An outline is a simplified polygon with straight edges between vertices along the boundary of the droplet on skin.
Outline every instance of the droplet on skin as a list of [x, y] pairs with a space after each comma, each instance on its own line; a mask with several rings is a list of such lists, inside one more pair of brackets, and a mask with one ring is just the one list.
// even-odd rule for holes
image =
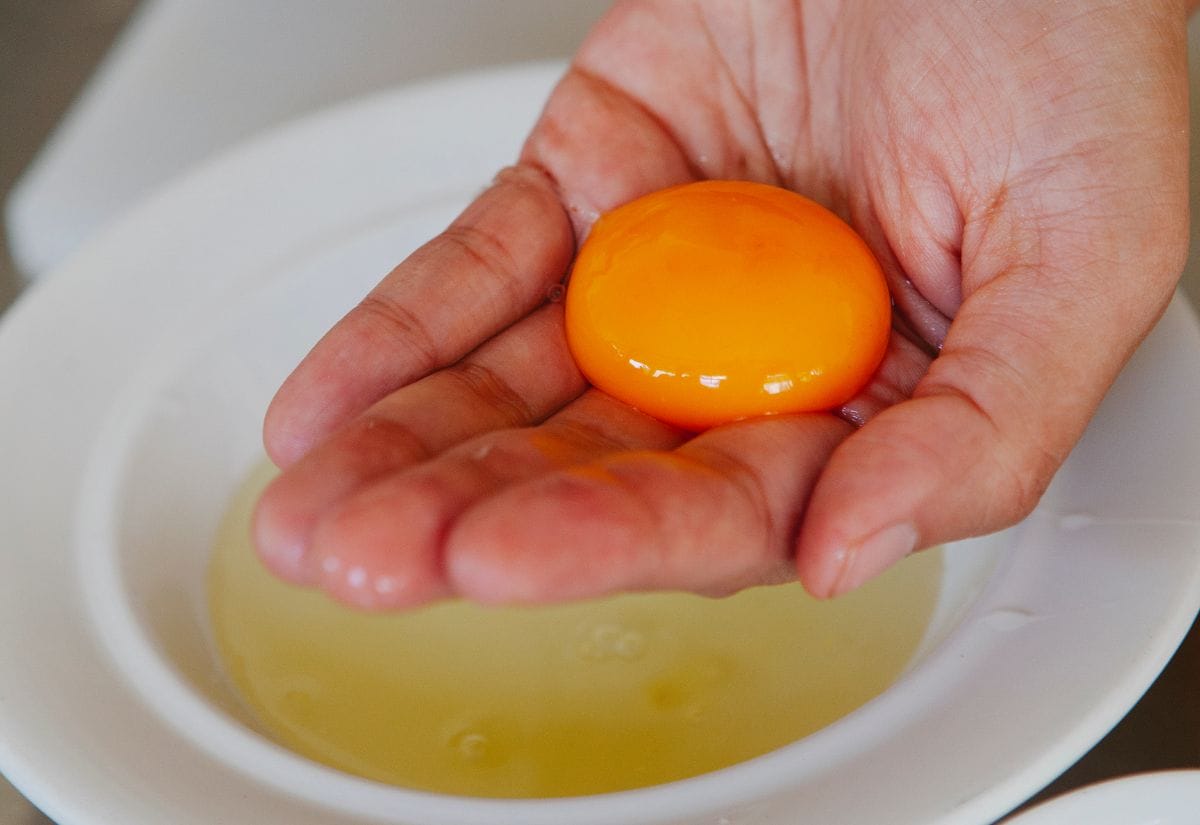
[[477, 449], [472, 455], [472, 459], [476, 461], [481, 461], [487, 458], [492, 450], [492, 444], [484, 444]]

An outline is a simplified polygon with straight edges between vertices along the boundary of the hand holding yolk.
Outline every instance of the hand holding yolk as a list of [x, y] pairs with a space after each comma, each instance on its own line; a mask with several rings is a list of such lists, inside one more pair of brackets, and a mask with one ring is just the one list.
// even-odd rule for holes
[[765, 185], [738, 181], [709, 181], [679, 186], [644, 196], [600, 217], [580, 250], [571, 275], [566, 298], [566, 328], [570, 349], [584, 375], [597, 387], [655, 418], [695, 431], [757, 415], [831, 409], [845, 403], [868, 382], [884, 356], [890, 331], [890, 299], [880, 267], [861, 238], [831, 211], [793, 192]]

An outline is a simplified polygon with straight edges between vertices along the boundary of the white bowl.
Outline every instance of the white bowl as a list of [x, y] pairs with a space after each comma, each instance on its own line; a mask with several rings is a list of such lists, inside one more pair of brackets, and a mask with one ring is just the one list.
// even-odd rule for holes
[[1200, 435], [1191, 412], [1200, 406], [1200, 334], [1188, 309], [1178, 301], [1132, 362], [1034, 516], [1013, 530], [948, 548], [940, 602], [918, 657], [898, 684], [850, 716], [800, 742], [730, 769], [668, 785], [594, 797], [530, 801], [464, 799], [386, 787], [311, 763], [263, 739], [241, 716], [212, 655], [202, 583], [212, 535], [233, 489], [260, 454], [259, 425], [269, 394], [317, 336], [404, 254], [438, 230], [515, 151], [561, 67], [530, 66], [457, 78], [378, 97], [310, 119], [250, 144], [179, 182], [104, 234], [18, 305], [0, 328], [0, 421], [5, 427], [0, 510], [0, 770], [62, 825], [110, 822], [211, 822], [609, 825], [613, 823], [984, 823], [1009, 811], [1073, 762], [1130, 708], [1170, 657], [1200, 604], [1200, 529], [1195, 506], [1200, 485]]
[[1200, 821], [1200, 770], [1178, 770], [1142, 774], [1115, 779], [1089, 786], [1043, 803], [1020, 815], [1007, 820], [1005, 825], [1194, 825]]

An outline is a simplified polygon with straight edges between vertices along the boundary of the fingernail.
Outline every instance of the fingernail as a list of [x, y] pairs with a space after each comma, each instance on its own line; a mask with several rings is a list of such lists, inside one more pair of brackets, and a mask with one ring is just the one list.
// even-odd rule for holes
[[831, 591], [831, 596], [838, 596], [856, 589], [869, 580], [874, 578], [916, 549], [918, 537], [916, 529], [909, 523], [900, 523], [882, 529], [851, 545], [845, 551], [843, 565]]

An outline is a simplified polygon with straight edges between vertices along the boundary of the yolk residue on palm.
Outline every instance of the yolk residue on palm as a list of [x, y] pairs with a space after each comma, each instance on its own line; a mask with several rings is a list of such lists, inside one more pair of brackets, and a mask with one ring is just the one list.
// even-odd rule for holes
[[583, 245], [572, 270], [566, 298], [566, 329], [571, 352], [588, 380], [611, 395], [663, 421], [694, 431], [756, 415], [823, 410], [843, 405], [869, 381], [884, 356], [890, 331], [890, 298], [880, 267], [863, 240], [835, 214], [805, 197], [776, 187], [740, 181], [708, 181], [674, 187], [639, 198], [600, 217]]

